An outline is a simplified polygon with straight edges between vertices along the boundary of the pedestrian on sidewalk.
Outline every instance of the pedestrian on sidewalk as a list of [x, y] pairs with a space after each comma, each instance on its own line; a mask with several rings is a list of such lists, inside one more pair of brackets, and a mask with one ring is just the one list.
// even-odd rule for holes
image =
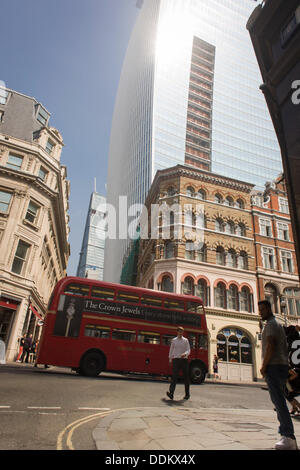
[[24, 362], [24, 358], [26, 363], [28, 363], [30, 351], [31, 351], [32, 343], [32, 334], [28, 334], [30, 335], [27, 335], [24, 341], [23, 350], [23, 352], [21, 358], [21, 362]]
[[289, 370], [289, 377], [286, 386], [286, 397], [287, 401], [291, 404], [292, 408], [290, 412], [290, 414], [296, 416], [300, 416], [300, 404], [296, 398], [296, 397], [300, 395], [300, 369], [299, 367], [291, 368]]
[[218, 356], [216, 355], [214, 355], [213, 366], [213, 371], [214, 377], [215, 379], [220, 378], [218, 374]]
[[18, 355], [16, 361], [17, 362], [21, 362], [21, 359], [23, 351], [24, 344], [25, 338], [25, 336], [22, 336], [19, 340], [19, 350]]
[[278, 420], [280, 424], [279, 428], [279, 432], [282, 437], [280, 441], [275, 444], [275, 449], [284, 450], [297, 450], [297, 444], [294, 432], [294, 427], [287, 405], [285, 397], [285, 388], [288, 376], [288, 352], [286, 336], [282, 326], [277, 322], [273, 314], [270, 302], [266, 300], [258, 302], [259, 312], [262, 320], [266, 322], [262, 332], [262, 357], [263, 361], [261, 371], [262, 376], [264, 377], [268, 386], [270, 397], [276, 409]]
[[187, 400], [190, 398], [190, 385], [188, 365], [188, 357], [190, 353], [190, 345], [188, 339], [183, 336], [184, 330], [180, 325], [177, 329], [177, 337], [173, 338], [171, 344], [169, 352], [169, 362], [172, 363], [172, 379], [169, 390], [166, 394], [173, 401], [174, 394], [180, 371], [182, 370], [184, 379], [185, 389], [185, 394], [184, 399]]
[[288, 346], [289, 366], [289, 376], [286, 385], [286, 397], [287, 401], [291, 404], [292, 408], [290, 414], [294, 416], [300, 416], [300, 403], [295, 398], [300, 395], [300, 370], [298, 362], [298, 356], [296, 353], [296, 357], [294, 360], [294, 353], [298, 346], [299, 336], [298, 325], [291, 325], [287, 327], [283, 327], [285, 331]]

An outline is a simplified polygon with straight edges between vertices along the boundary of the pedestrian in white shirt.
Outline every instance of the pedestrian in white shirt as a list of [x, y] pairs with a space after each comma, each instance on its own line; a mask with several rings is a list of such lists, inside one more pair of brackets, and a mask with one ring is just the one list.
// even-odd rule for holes
[[172, 401], [173, 399], [175, 390], [180, 370], [182, 370], [184, 379], [185, 389], [185, 394], [184, 399], [187, 400], [190, 398], [190, 386], [188, 366], [188, 357], [190, 353], [190, 347], [189, 342], [187, 338], [183, 337], [184, 329], [183, 327], [177, 327], [177, 337], [173, 338], [171, 344], [169, 352], [169, 362], [172, 363], [173, 369], [172, 379], [169, 390], [166, 394]]

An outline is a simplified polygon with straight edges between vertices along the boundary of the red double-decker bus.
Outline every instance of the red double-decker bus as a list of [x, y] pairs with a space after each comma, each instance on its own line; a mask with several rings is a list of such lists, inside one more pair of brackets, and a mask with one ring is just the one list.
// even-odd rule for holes
[[85, 376], [96, 376], [103, 371], [111, 371], [125, 373], [138, 373], [168, 376], [172, 374], [168, 353], [171, 340], [176, 334], [177, 325], [183, 326], [192, 350], [189, 359], [190, 378], [193, 383], [202, 383], [208, 370], [208, 350], [207, 327], [203, 303], [197, 296], [181, 295], [75, 277], [66, 277], [58, 282], [51, 296], [40, 342], [36, 363], [41, 364], [68, 367]]

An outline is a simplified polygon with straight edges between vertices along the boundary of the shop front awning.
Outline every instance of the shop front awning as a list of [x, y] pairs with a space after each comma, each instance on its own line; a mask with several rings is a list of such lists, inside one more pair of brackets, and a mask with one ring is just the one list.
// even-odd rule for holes
[[43, 317], [42, 316], [36, 309], [32, 304], [30, 304], [30, 308], [33, 314], [36, 315], [39, 320], [43, 320]]
[[16, 310], [19, 304], [15, 302], [10, 299], [8, 299], [1, 297], [0, 300], [0, 307], [3, 307], [7, 309]]

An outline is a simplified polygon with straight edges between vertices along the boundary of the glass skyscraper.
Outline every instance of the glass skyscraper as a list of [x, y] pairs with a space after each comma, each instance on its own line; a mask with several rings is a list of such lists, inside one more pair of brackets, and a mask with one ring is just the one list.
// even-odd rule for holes
[[103, 280], [104, 262], [105, 234], [105, 225], [106, 199], [95, 191], [91, 195], [89, 206], [81, 249], [79, 262], [76, 275], [80, 277], [86, 277], [98, 280]]
[[[248, 18], [257, 4], [251, 0], [144, 0], [130, 40], [121, 75], [112, 125], [107, 188], [107, 202], [118, 210], [120, 194], [128, 196], [128, 206], [137, 203], [143, 203], [157, 170], [183, 164], [255, 184], [259, 188], [263, 188], [266, 181], [271, 180], [282, 171], [280, 151], [263, 95], [258, 89], [262, 81], [246, 25]], [[107, 240], [107, 262], [105, 266], [105, 280], [119, 281], [123, 258], [128, 246], [128, 240]]]

